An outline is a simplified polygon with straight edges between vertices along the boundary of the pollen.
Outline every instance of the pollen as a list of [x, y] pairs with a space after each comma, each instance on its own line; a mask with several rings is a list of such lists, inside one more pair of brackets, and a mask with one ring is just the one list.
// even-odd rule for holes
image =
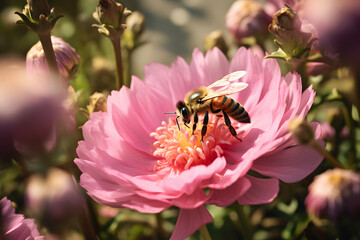
[[223, 122], [223, 118], [218, 117], [210, 114], [207, 132], [202, 142], [201, 140], [202, 118], [200, 117], [194, 134], [192, 134], [192, 124], [189, 125], [190, 129], [180, 122], [180, 131], [174, 118], [170, 118], [168, 122], [163, 121], [160, 127], [159, 127], [149, 135], [155, 138], [154, 144], [155, 148], [153, 155], [159, 158], [155, 166], [155, 172], [160, 176], [172, 176], [180, 174], [182, 171], [187, 170], [194, 166], [201, 165], [209, 166], [217, 157], [221, 157], [224, 153], [223, 146], [230, 145], [238, 140], [233, 137]]

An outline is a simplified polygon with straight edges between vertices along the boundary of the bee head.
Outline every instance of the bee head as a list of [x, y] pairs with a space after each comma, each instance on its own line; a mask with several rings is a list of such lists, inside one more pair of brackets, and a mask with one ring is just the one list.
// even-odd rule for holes
[[179, 101], [176, 105], [178, 112], [178, 113], [181, 117], [184, 123], [190, 123], [190, 112], [188, 108], [183, 101]]

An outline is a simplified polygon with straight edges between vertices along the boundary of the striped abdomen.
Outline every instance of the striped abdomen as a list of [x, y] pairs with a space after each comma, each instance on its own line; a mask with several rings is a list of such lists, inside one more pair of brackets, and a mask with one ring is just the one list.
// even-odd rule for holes
[[245, 110], [243, 106], [236, 101], [229, 97], [225, 96], [223, 96], [212, 99], [211, 105], [213, 110], [220, 109], [224, 110], [228, 115], [239, 122], [244, 123], [250, 123], [250, 117], [246, 110]]

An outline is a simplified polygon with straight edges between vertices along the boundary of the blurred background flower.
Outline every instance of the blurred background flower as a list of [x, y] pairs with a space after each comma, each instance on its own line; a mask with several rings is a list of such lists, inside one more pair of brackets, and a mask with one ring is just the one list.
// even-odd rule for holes
[[229, 30], [234, 38], [237, 42], [241, 42], [242, 38], [251, 36], [256, 35], [267, 34], [267, 27], [271, 22], [271, 16], [267, 15], [262, 4], [255, 0], [236, 0], [231, 6], [229, 10], [226, 15], [226, 25]]
[[0, 235], [1, 239], [8, 240], [18, 240], [22, 239], [37, 240], [44, 239], [44, 237], [40, 235], [35, 223], [34, 219], [25, 219], [23, 215], [14, 213], [16, 212], [10, 200], [4, 197], [0, 201]]
[[335, 220], [339, 220], [343, 217], [350, 217], [355, 219], [360, 216], [360, 175], [350, 170], [336, 169], [329, 170], [315, 177], [314, 181], [309, 187], [309, 193], [305, 201], [308, 212], [318, 217], [323, 217]]
[[16, 152], [24, 154], [31, 154], [38, 151], [50, 151], [55, 145], [59, 127], [63, 119], [68, 116], [64, 114], [63, 102], [66, 96], [66, 91], [59, 79], [55, 76], [45, 72], [34, 73], [30, 75], [25, 72], [25, 64], [21, 60], [7, 59], [2, 59], [0, 66], [0, 74], [3, 78], [0, 82], [0, 115], [1, 129], [5, 131], [5, 135], [1, 134], [1, 146], [5, 147], [0, 149], [2, 158], [12, 158]]
[[34, 175], [29, 178], [25, 193], [25, 200], [28, 211], [40, 221], [42, 225], [47, 227], [52, 232], [61, 232], [69, 228], [69, 225], [76, 224], [80, 217], [80, 214], [84, 211], [85, 201], [73, 177], [68, 173], [60, 169], [55, 168], [51, 168], [44, 177], [40, 175]]

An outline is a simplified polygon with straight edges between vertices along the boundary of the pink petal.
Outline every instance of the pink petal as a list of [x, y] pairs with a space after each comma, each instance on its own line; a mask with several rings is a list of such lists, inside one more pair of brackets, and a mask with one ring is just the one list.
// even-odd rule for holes
[[179, 215], [177, 221], [177, 222], [170, 240], [182, 240], [190, 236], [203, 225], [208, 223], [212, 221], [212, 217], [209, 212], [208, 212], [204, 206], [201, 206], [195, 209], [180, 209]]
[[247, 192], [243, 195], [237, 199], [239, 204], [243, 205], [247, 205], [249, 204], [254, 205], [259, 204], [268, 203], [274, 200], [278, 193], [279, 189], [279, 182], [278, 180], [273, 178], [269, 179], [262, 179], [254, 177], [248, 175], [247, 177], [250, 182], [251, 182], [251, 186]]
[[195, 49], [193, 52], [191, 61], [190, 66], [191, 75], [193, 80], [194, 81], [198, 82], [200, 86], [206, 86], [208, 82], [207, 80], [206, 82], [206, 71], [204, 67], [205, 65], [205, 58], [201, 51], [199, 49]]
[[208, 166], [202, 165], [195, 166], [186, 171], [184, 171], [178, 175], [164, 179], [160, 181], [154, 181], [151, 177], [147, 176], [142, 177], [130, 178], [129, 180], [138, 187], [138, 188], [148, 192], [162, 192], [167, 195], [172, 195], [175, 193], [180, 192], [185, 194], [190, 195], [200, 187], [198, 186], [205, 181], [218, 173], [222, 172], [226, 165], [226, 160], [222, 157], [216, 159], [213, 163]]
[[169, 89], [169, 82], [170, 74], [169, 76], [170, 69], [169, 67], [162, 64], [156, 63], [151, 63], [147, 65], [146, 64], [144, 71], [144, 80], [148, 85], [152, 85], [157, 87], [158, 88], [160, 92], [166, 93]]
[[264, 175], [278, 178], [283, 181], [291, 183], [292, 182], [296, 182], [301, 180], [308, 175], [317, 168], [323, 159], [323, 156], [311, 147], [298, 145], [290, 147], [271, 155], [264, 156], [256, 160], [253, 165], [252, 169]]
[[206, 204], [212, 204], [216, 205], [220, 207], [224, 207], [229, 205], [231, 204], [242, 195], [247, 191], [248, 191], [251, 186], [251, 182], [246, 178], [240, 178], [240, 179], [231, 185], [227, 188], [219, 190], [214, 190], [210, 200], [206, 202], [208, 203]]
[[205, 57], [205, 69], [207, 69], [206, 73], [207, 84], [205, 85], [209, 85], [219, 79], [220, 79], [229, 73], [229, 63], [225, 56], [218, 48], [215, 48], [209, 51], [208, 51]]
[[183, 100], [186, 93], [197, 88], [201, 86], [199, 82], [195, 79], [192, 79], [189, 65], [187, 64], [183, 58], [179, 57], [172, 63], [172, 65], [170, 71], [169, 88], [171, 91], [171, 97], [173, 100], [174, 106], [175, 108], [175, 103], [180, 100]]

